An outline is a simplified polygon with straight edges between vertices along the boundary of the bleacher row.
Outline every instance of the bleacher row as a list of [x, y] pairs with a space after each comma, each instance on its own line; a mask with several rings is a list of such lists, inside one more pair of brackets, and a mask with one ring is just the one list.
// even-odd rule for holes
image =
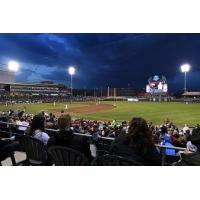
[[[52, 163], [47, 163], [49, 162], [48, 158], [51, 157], [54, 165], [72, 166], [77, 165], [86, 165], [117, 166], [126, 165], [124, 166], [131, 165], [143, 165], [136, 161], [119, 156], [115, 155], [109, 155], [109, 151], [111, 143], [113, 142], [114, 138], [106, 137], [100, 137], [96, 139], [91, 135], [87, 135], [79, 133], [73, 133], [75, 134], [84, 137], [90, 138], [90, 143], [91, 151], [96, 151], [93, 152], [94, 158], [92, 161], [88, 161], [88, 160], [82, 153], [77, 151], [72, 148], [68, 147], [54, 146], [47, 149], [43, 143], [37, 139], [20, 132], [20, 135], [17, 131], [13, 132], [12, 128], [13, 124], [5, 122], [0, 122], [1, 127], [0, 134], [1, 132], [1, 137], [6, 138], [11, 138], [15, 140], [13, 141], [18, 141], [20, 145], [18, 151], [22, 151], [26, 153], [26, 159], [22, 162], [16, 164], [13, 152], [8, 152], [8, 154], [0, 156], [0, 161], [4, 160], [5, 158], [10, 157], [12, 161], [13, 165], [52, 165]], [[170, 165], [165, 160], [170, 160], [170, 156], [166, 156], [165, 152], [167, 148], [168, 149], [172, 149], [178, 151], [185, 151], [185, 148], [174, 147], [170, 147], [162, 145], [156, 145], [160, 150], [162, 158], [162, 165]], [[46, 132], [51, 136], [59, 130], [50, 129], [46, 129]], [[171, 160], [177, 161], [181, 158], [178, 156]]]

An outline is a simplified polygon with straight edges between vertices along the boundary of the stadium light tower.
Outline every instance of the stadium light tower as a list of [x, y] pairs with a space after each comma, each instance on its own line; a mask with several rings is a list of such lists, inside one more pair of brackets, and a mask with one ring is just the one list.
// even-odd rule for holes
[[19, 69], [19, 63], [15, 61], [11, 61], [8, 63], [8, 67], [9, 71], [17, 72]]
[[68, 72], [71, 77], [71, 84], [70, 85], [71, 89], [71, 93], [73, 96], [73, 92], [72, 81], [72, 77], [75, 73], [76, 70], [74, 66], [73, 68], [72, 66], [68, 68]]
[[185, 76], [184, 87], [184, 92], [187, 92], [187, 72], [191, 71], [190, 70], [190, 65], [188, 64], [185, 64], [181, 65], [181, 70], [184, 74], [185, 72]]

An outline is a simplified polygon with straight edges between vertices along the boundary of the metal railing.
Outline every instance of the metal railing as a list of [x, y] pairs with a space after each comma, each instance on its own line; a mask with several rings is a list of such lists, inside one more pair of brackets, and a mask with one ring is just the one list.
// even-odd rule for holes
[[[166, 165], [165, 164], [166, 158], [166, 150], [171, 149], [169, 150], [182, 151], [180, 152], [186, 151], [186, 148], [176, 147], [172, 146], [168, 146], [157, 144], [154, 145], [161, 150], [162, 160], [162, 166]], [[12, 125], [15, 126], [19, 126], [28, 128], [31, 126], [20, 125], [15, 123], [3, 122], [0, 121], [0, 124], [6, 124], [8, 126]], [[100, 139], [110, 141], [114, 141], [115, 139], [116, 138], [108, 137], [103, 137], [99, 136], [98, 139]], [[76, 135], [85, 137], [92, 138], [92, 135], [79, 133], [73, 133]], [[60, 130], [59, 129], [55, 130], [56, 129], [50, 129], [46, 128], [45, 130], [49, 132], [56, 133]], [[10, 134], [10, 136], [15, 133], [13, 133], [9, 131], [10, 132], [6, 132]], [[24, 132], [25, 134], [25, 131]]]

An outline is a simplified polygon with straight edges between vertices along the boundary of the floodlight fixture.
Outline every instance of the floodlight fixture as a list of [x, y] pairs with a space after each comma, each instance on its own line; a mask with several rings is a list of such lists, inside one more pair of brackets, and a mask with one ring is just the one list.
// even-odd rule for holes
[[181, 66], [181, 71], [185, 74], [184, 85], [184, 91], [186, 94], [187, 90], [187, 72], [189, 72], [191, 67], [190, 66], [189, 64], [184, 64], [182, 65]]
[[188, 64], [183, 64], [181, 67], [181, 71], [184, 72], [189, 72], [190, 70], [190, 65]]
[[15, 61], [9, 61], [8, 63], [8, 67], [9, 71], [17, 72], [19, 69], [19, 63]]
[[75, 67], [71, 66], [68, 68], [68, 72], [71, 77], [70, 88], [71, 86], [71, 95], [73, 95], [73, 91], [72, 82], [72, 77], [75, 73], [76, 71]]
[[68, 72], [70, 75], [74, 75], [76, 70], [74, 66], [73, 68], [72, 66], [68, 68]]

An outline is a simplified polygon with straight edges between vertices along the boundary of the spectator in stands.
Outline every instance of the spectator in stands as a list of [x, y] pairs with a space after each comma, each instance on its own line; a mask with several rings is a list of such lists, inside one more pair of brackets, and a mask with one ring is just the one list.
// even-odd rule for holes
[[[168, 147], [175, 147], [172, 145], [172, 141], [170, 137], [164, 137], [164, 141], [163, 144], [164, 145]], [[165, 152], [166, 155], [171, 156], [175, 156], [176, 154], [175, 150], [171, 149], [166, 149]]]
[[110, 153], [130, 158], [135, 160], [139, 162], [144, 165], [154, 166], [157, 165], [161, 165], [161, 161], [160, 156], [153, 142], [152, 138], [152, 134], [145, 120], [141, 118], [134, 118], [130, 121], [129, 126], [128, 133], [122, 132], [116, 139], [113, 143], [110, 150]]
[[166, 129], [168, 128], [164, 126], [164, 127], [161, 128], [162, 136], [165, 144], [165, 142], [173, 143], [172, 142], [171, 136], [170, 132], [171, 134], [170, 130]]
[[186, 123], [183, 129], [183, 133], [186, 134], [186, 130], [187, 132], [189, 129], [188, 125]]
[[[170, 129], [168, 130], [166, 126], [163, 126], [161, 129], [161, 135], [162, 135], [161, 137], [162, 145], [169, 146], [169, 147], [173, 147], [172, 143], [172, 139], [170, 134], [167, 132], [171, 130]], [[175, 150], [171, 149], [166, 149], [165, 153], [167, 154], [165, 155], [174, 156], [176, 155]]]
[[49, 138], [48, 134], [44, 132], [45, 130], [45, 119], [43, 115], [39, 114], [40, 115], [35, 115], [33, 118], [30, 130], [30, 135], [34, 137], [35, 138], [39, 139], [41, 141], [46, 145], [49, 139]]
[[92, 159], [92, 158], [90, 150], [89, 143], [87, 142], [87, 138], [73, 134], [73, 132], [70, 127], [71, 121], [71, 116], [67, 114], [68, 115], [61, 115], [58, 120], [58, 122], [59, 132], [57, 133], [49, 139], [47, 146], [48, 147], [55, 145], [66, 146], [67, 146], [74, 149], [79, 151], [84, 154], [88, 159], [90, 162]]
[[24, 115], [24, 111], [20, 111], [18, 114], [19, 119], [21, 119]]
[[164, 120], [164, 124], [167, 126], [170, 126], [172, 122], [169, 118], [167, 118]]
[[187, 151], [195, 153], [196, 151], [197, 153], [197, 147], [196, 146], [192, 144], [191, 139], [191, 135], [188, 135], [187, 138], [187, 144], [186, 145]]
[[103, 137], [107, 137], [109, 135], [109, 131], [106, 126], [104, 126], [102, 131], [101, 132], [101, 136]]
[[24, 119], [26, 118], [20, 118], [20, 122], [19, 120], [16, 124], [18, 127], [17, 129], [17, 133], [25, 134], [24, 133], [27, 129], [28, 125], [29, 127], [29, 122]]
[[112, 128], [115, 128], [117, 125], [117, 123], [115, 119], [114, 119], [111, 124]]
[[11, 115], [15, 112], [11, 109], [10, 108], [9, 115], [9, 116], [13, 116]]
[[178, 163], [177, 165], [182, 166], [200, 166], [200, 136], [196, 136], [196, 135], [191, 137], [191, 142], [193, 146], [194, 144], [197, 148], [197, 151], [195, 152], [191, 152], [190, 150], [188, 154], [188, 151], [184, 152], [181, 157], [181, 159]]
[[98, 126], [97, 125], [93, 125], [90, 130], [90, 134], [93, 135], [95, 135], [97, 138], [100, 137], [100, 131], [98, 130]]
[[194, 136], [196, 136], [200, 135], [200, 125], [198, 123], [197, 126], [193, 129], [192, 134]]
[[171, 136], [173, 146], [174, 145], [175, 146], [179, 146], [179, 141], [178, 140], [180, 136], [179, 135], [179, 134], [177, 130], [174, 130]]
[[28, 115], [26, 120], [29, 124], [29, 126], [31, 126], [32, 122], [31, 116]]

